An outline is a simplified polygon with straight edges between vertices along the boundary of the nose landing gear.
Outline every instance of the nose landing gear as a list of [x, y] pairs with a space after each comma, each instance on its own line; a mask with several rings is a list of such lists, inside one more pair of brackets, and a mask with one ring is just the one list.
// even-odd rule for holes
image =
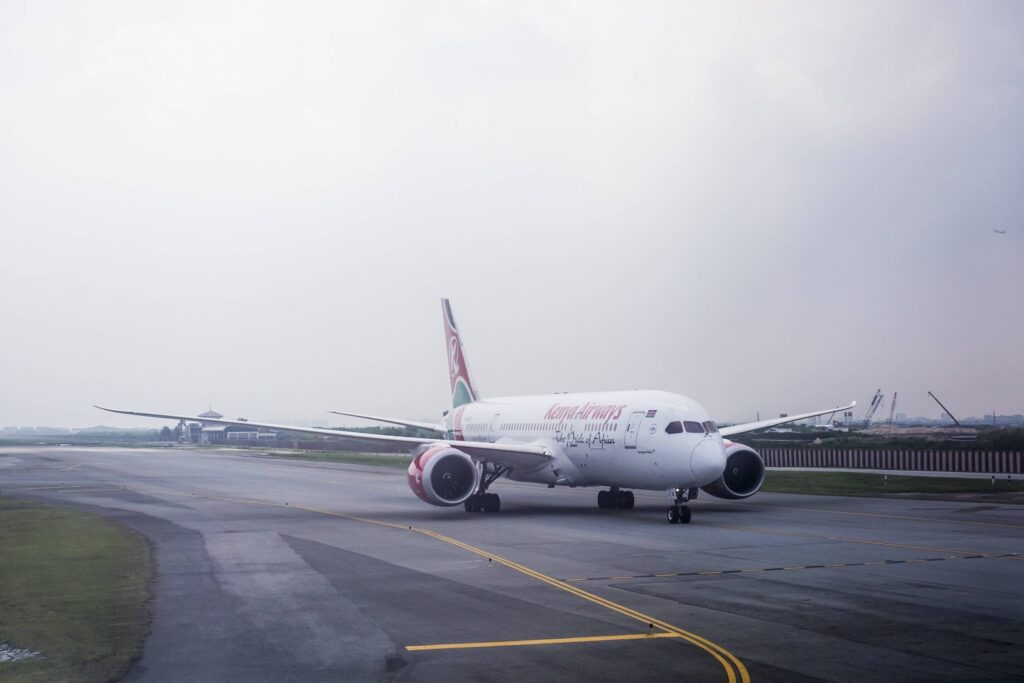
[[691, 509], [685, 504], [690, 500], [691, 489], [677, 489], [674, 490], [674, 501], [667, 511], [667, 521], [672, 524], [688, 524], [691, 519]]

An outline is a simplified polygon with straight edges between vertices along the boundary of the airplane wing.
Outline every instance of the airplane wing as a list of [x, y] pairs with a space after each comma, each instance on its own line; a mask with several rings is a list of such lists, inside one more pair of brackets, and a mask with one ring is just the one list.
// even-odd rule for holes
[[370, 420], [430, 431], [441, 434], [446, 434], [447, 431], [443, 425], [378, 416], [348, 412], [336, 411], [330, 411], [334, 414]]
[[750, 432], [770, 427], [797, 421], [826, 414], [849, 410], [858, 404], [855, 400], [848, 405], [813, 412], [766, 420], [719, 428], [720, 433], [724, 437]]
[[135, 416], [227, 425], [264, 428], [281, 431], [340, 437], [374, 443], [402, 443], [412, 447], [417, 445], [445, 443], [466, 453], [476, 459], [502, 465], [514, 469], [530, 469], [540, 466], [555, 456], [544, 446], [525, 444], [509, 444], [384, 435], [320, 428], [299, 427], [242, 420], [215, 419], [183, 415], [144, 412], [123, 410], [94, 406], [108, 412]]

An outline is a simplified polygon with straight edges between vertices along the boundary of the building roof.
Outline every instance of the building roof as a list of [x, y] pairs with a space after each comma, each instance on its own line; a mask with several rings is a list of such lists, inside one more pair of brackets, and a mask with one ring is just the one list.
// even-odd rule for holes
[[198, 417], [204, 418], [219, 419], [223, 418], [223, 415], [211, 409], [207, 411], [202, 413]]

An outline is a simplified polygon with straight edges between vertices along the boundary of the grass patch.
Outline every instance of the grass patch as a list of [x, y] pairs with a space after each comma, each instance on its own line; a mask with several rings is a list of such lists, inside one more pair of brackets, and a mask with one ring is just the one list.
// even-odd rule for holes
[[321, 451], [274, 450], [252, 454], [267, 457], [277, 457], [312, 461], [381, 466], [406, 470], [412, 459], [411, 455], [388, 455], [368, 453]]
[[762, 491], [770, 492], [830, 495], [871, 496], [894, 494], [983, 494], [1024, 492], [1024, 480], [996, 479], [994, 488], [990, 479], [977, 479], [888, 475], [871, 474], [847, 472], [768, 471]]
[[0, 643], [42, 653], [33, 659], [0, 663], [0, 679], [13, 683], [60, 681], [110, 681], [122, 675], [140, 651], [149, 627], [148, 599], [153, 562], [148, 542], [140, 535], [99, 516], [7, 498], [0, 498]]

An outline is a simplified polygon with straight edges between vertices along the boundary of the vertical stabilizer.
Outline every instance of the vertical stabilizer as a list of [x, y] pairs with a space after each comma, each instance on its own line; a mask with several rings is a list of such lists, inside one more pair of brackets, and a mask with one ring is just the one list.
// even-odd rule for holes
[[453, 316], [450, 304], [448, 299], [442, 299], [442, 306], [446, 345], [452, 397], [453, 408], [478, 400], [480, 396], [474, 383], [466, 361], [464, 346]]

